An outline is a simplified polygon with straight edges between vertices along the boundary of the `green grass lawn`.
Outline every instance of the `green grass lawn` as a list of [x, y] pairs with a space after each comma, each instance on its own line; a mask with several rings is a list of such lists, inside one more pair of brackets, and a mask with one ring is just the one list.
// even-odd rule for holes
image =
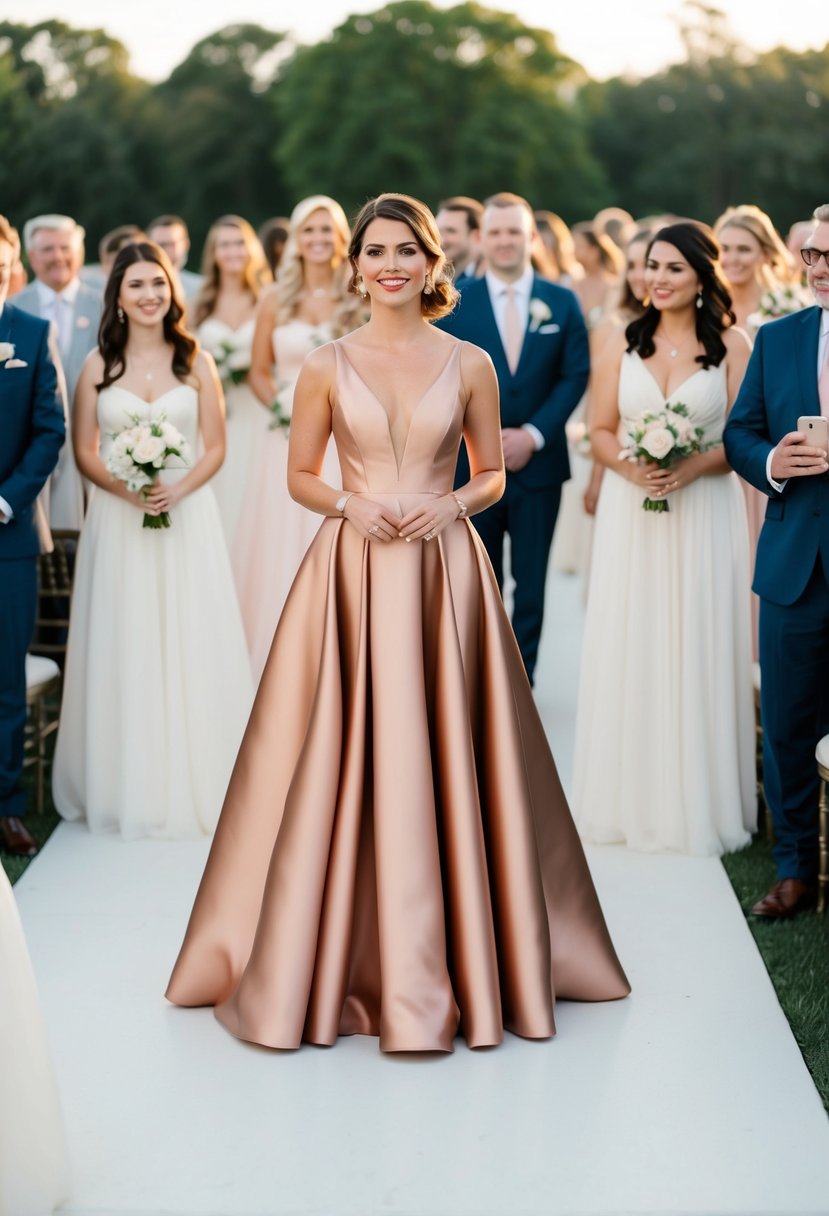
[[[825, 1106], [829, 1112], [829, 913], [819, 917], [813, 912], [806, 912], [789, 921], [769, 922], [748, 916], [748, 923], [776, 991], [778, 998]], [[773, 885], [777, 876], [768, 840], [759, 835], [749, 848], [723, 858], [723, 864], [744, 912]]]
[[[790, 921], [771, 923], [748, 917], [750, 927], [783, 1009], [825, 1106], [829, 1111], [829, 913], [821, 917], [810, 911]], [[776, 876], [770, 845], [764, 836], [758, 836], [749, 848], [725, 858], [723, 864], [744, 912], [774, 883]], [[27, 816], [27, 824], [39, 843], [44, 843], [60, 820], [49, 800], [43, 817]], [[11, 881], [15, 882], [29, 864], [28, 860], [0, 853], [0, 859]]]

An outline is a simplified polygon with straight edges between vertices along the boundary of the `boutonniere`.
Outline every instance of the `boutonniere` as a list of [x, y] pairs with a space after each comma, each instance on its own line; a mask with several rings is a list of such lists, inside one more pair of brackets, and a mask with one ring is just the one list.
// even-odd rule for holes
[[90, 327], [90, 319], [84, 315], [79, 315], [76, 319], [75, 324], [77, 329], [86, 329]]
[[13, 343], [7, 342], [0, 342], [0, 363], [4, 363], [13, 358], [15, 353], [15, 347]]
[[539, 298], [531, 298], [529, 302], [529, 310], [530, 322], [529, 331], [533, 333], [537, 331], [542, 324], [552, 319], [552, 311], [546, 302]]

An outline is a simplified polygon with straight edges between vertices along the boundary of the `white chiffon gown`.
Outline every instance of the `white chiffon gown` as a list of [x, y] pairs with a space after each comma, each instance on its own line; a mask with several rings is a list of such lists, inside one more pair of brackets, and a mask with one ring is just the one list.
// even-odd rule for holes
[[[253, 690], [242, 624], [216, 500], [208, 483], [182, 499], [172, 512], [169, 530], [143, 529], [140, 510], [100, 488], [93, 491], [78, 549], [60, 722], [53, 771], [54, 805], [68, 820], [86, 819], [92, 831], [117, 831], [127, 838], [147, 836], [179, 839], [213, 831], [251, 705]], [[198, 440], [198, 391], [181, 383], [150, 405], [116, 383], [100, 392], [97, 406], [103, 458], [114, 436], [136, 416], [143, 420], [163, 415], [186, 436], [195, 454]], [[171, 481], [184, 475], [184, 470], [166, 470], [160, 477]]]
[[[743, 847], [756, 827], [754, 725], [748, 580], [748, 536], [743, 495], [735, 474], [704, 476], [669, 496], [669, 512], [658, 514], [643, 510], [644, 491], [610, 470], [604, 478], [597, 511], [577, 713], [573, 812], [582, 837], [594, 843], [623, 842], [637, 850], [713, 855]], [[671, 394], [670, 403], [686, 403], [694, 425], [704, 428], [706, 442], [720, 441], [727, 409], [725, 365], [696, 372]], [[622, 357], [618, 403], [622, 422], [662, 409], [667, 403], [644, 361], [634, 351]]]
[[[289, 434], [282, 428], [267, 429], [267, 422], [251, 472], [231, 559], [246, 633], [254, 681], [258, 685], [283, 607], [301, 563], [323, 519], [295, 502], [288, 493], [287, 482]], [[291, 415], [295, 385], [307, 354], [332, 338], [330, 324], [313, 325], [298, 318], [273, 330], [274, 357], [280, 404], [287, 416]], [[322, 473], [323, 480], [336, 487], [341, 485], [340, 469], [333, 443], [329, 443]]]
[[[224, 462], [210, 483], [217, 502], [229, 550], [233, 552], [236, 540], [244, 501], [256, 455], [268, 425], [268, 415], [247, 383], [223, 385], [226, 404], [226, 452]], [[211, 352], [220, 348], [223, 342], [231, 344], [235, 350], [247, 355], [248, 366], [256, 319], [251, 319], [235, 330], [217, 317], [209, 317], [198, 327], [197, 335], [203, 346]]]
[[13, 892], [6, 875], [0, 865], [0, 1055], [0, 1216], [45, 1216], [68, 1197], [69, 1175], [62, 1117], [37, 990]]

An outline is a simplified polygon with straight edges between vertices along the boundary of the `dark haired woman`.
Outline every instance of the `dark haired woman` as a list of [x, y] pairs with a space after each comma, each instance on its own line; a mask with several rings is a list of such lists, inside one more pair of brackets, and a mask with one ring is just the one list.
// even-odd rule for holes
[[[659, 230], [648, 249], [645, 273], [650, 303], [641, 317], [611, 339], [591, 386], [591, 436], [595, 456], [607, 469], [597, 511], [577, 722], [573, 813], [584, 837], [595, 843], [625, 843], [634, 848], [711, 855], [746, 845], [755, 824], [754, 728], [747, 579], [748, 552], [745, 510], [739, 483], [727, 464], [722, 445], [722, 429], [746, 368], [749, 340], [733, 324], [729, 295], [718, 268], [716, 240], [706, 226], [684, 221]], [[657, 415], [680, 404], [688, 408], [687, 426], [702, 429], [704, 449], [662, 470], [655, 462], [624, 460], [619, 437], [645, 415]], [[643, 510], [644, 498], [668, 504], [666, 514]]]
[[[613, 950], [490, 565], [468, 518], [497, 500], [505, 488], [496, 378], [487, 355], [431, 326], [458, 297], [448, 278], [435, 220], [423, 204], [402, 195], [383, 195], [367, 204], [357, 219], [349, 250], [353, 288], [372, 302], [368, 324], [310, 354], [296, 386], [289, 456], [290, 492], [309, 509], [326, 517], [299, 570], [278, 626], [168, 997], [179, 1005], [215, 1005], [217, 1018], [238, 1037], [277, 1048], [333, 1043], [339, 1034], [378, 1034], [383, 1051], [451, 1051], [459, 1028], [471, 1047], [498, 1044], [505, 1027], [528, 1038], [552, 1035], [554, 996], [603, 1001], [625, 996], [629, 988]], [[327, 485], [320, 475], [331, 430], [339, 451], [344, 490]], [[471, 480], [452, 491], [461, 435], [469, 451]]]
[[[86, 819], [92, 831], [120, 830], [123, 836], [180, 837], [213, 831], [253, 693], [244, 636], [218, 509], [208, 482], [221, 464], [224, 451], [223, 402], [214, 363], [181, 326], [182, 304], [168, 258], [156, 244], [142, 241], [119, 251], [106, 290], [98, 349], [87, 357], [77, 386], [73, 416], [73, 440], [78, 466], [94, 488], [78, 551], [61, 720], [53, 773], [54, 804], [65, 819]], [[104, 464], [115, 435], [136, 421], [164, 418], [190, 441], [192, 466], [161, 471], [157, 483], [141, 496], [112, 478]], [[170, 529], [143, 529], [142, 514], [156, 515], [170, 512]]]

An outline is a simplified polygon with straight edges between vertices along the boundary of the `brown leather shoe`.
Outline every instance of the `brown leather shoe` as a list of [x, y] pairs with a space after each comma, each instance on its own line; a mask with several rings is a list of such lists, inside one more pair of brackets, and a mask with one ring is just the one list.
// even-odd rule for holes
[[20, 818], [16, 817], [0, 817], [0, 843], [5, 851], [16, 856], [33, 857], [38, 853], [38, 845]]
[[751, 910], [751, 915], [772, 920], [779, 920], [792, 917], [813, 905], [816, 897], [816, 887], [796, 878], [787, 878], [777, 882], [765, 896], [755, 904]]

